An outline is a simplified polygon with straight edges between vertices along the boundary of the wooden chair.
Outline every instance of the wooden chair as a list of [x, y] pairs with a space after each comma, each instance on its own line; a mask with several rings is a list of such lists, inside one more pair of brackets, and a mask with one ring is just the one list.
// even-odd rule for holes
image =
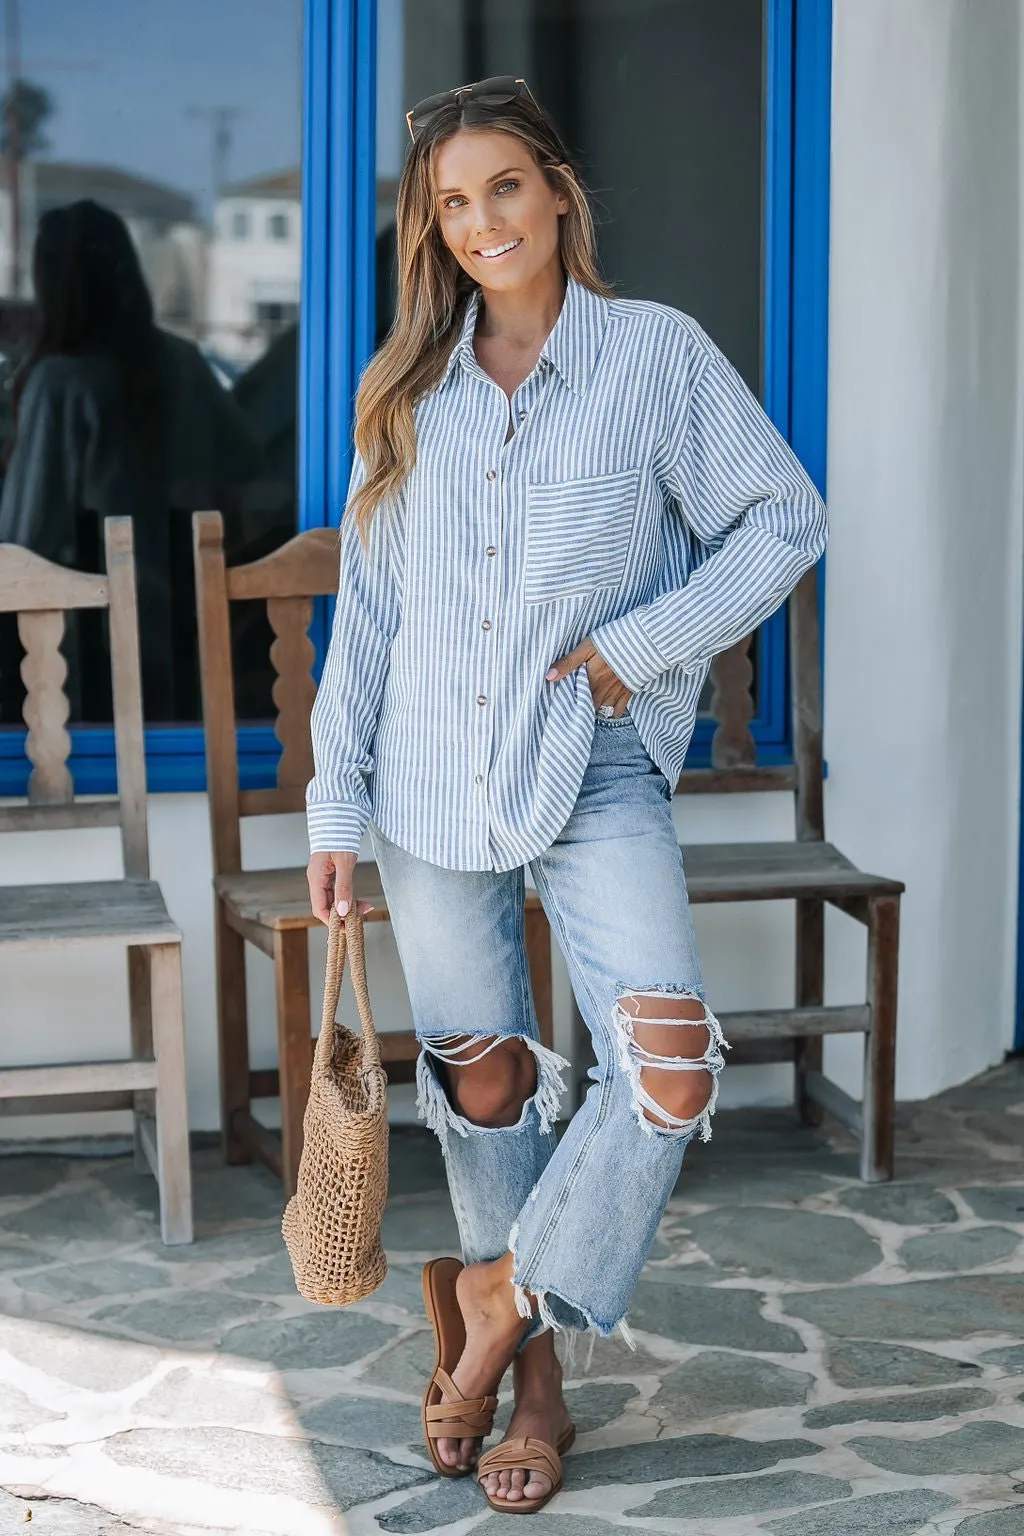
[[[165, 909], [159, 886], [149, 878], [144, 744], [131, 518], [117, 517], [105, 520], [106, 575], [87, 574], [55, 565], [16, 545], [0, 545], [0, 611], [16, 613], [24, 655], [26, 753], [32, 764], [26, 804], [0, 806], [0, 831], [39, 831], [120, 826], [125, 876], [123, 880], [0, 887], [0, 951], [30, 949], [52, 954], [60, 947], [88, 943], [120, 946], [126, 950], [130, 1012], [131, 1058], [125, 1061], [0, 1068], [0, 1112], [6, 1114], [133, 1109], [137, 1166], [151, 1168], [159, 1187], [162, 1238], [166, 1244], [190, 1243], [193, 1236], [182, 997], [181, 933]], [[69, 767], [67, 667], [60, 650], [68, 610], [108, 609], [118, 797], [77, 803]], [[62, 1026], [71, 1036], [75, 1021], [69, 1017]]]
[[[788, 1009], [747, 1011], [719, 1016], [731, 1045], [728, 1063], [793, 1062], [796, 1108], [803, 1124], [818, 1124], [826, 1110], [858, 1134], [861, 1144], [860, 1173], [865, 1182], [892, 1178], [899, 918], [902, 882], [862, 872], [824, 837], [818, 571], [805, 574], [788, 603], [793, 765], [759, 767], [749, 721], [752, 716], [750, 638], [720, 655], [712, 666], [712, 713], [716, 723], [710, 770], [683, 770], [676, 793], [793, 792], [795, 800], [795, 840], [783, 843], [693, 844], [682, 847], [688, 888], [692, 903], [794, 900], [796, 918], [795, 1006]], [[826, 901], [868, 927], [867, 1001], [858, 1005], [824, 1006], [825, 953], [824, 908]], [[850, 1032], [864, 1034], [863, 1093], [859, 1103], [822, 1074], [824, 1035]]]
[[[718, 1014], [730, 1046], [728, 1065], [793, 1062], [796, 1109], [803, 1124], [818, 1124], [827, 1110], [861, 1138], [861, 1179], [872, 1182], [892, 1179], [899, 918], [902, 882], [863, 872], [824, 838], [821, 678], [817, 572], [816, 568], [804, 576], [788, 602], [793, 765], [759, 766], [749, 723], [753, 715], [751, 637], [718, 656], [713, 663], [711, 713], [716, 723], [710, 769], [684, 769], [675, 793], [703, 794], [790, 791], [796, 800], [794, 841], [682, 845], [690, 903], [794, 900], [796, 917], [795, 1006]], [[827, 901], [868, 927], [867, 1000], [857, 1005], [824, 1006], [824, 908]], [[823, 1074], [823, 1038], [826, 1034], [860, 1032], [865, 1038], [862, 1099], [858, 1102]], [[588, 1040], [575, 1009], [576, 1065], [588, 1060]], [[581, 1076], [577, 1081], [580, 1097], [586, 1086]]]
[[[225, 1155], [229, 1162], [246, 1162], [256, 1155], [281, 1177], [286, 1195], [295, 1191], [312, 1059], [312, 1032], [308, 972], [308, 932], [319, 925], [311, 913], [304, 869], [243, 869], [241, 853], [241, 819], [249, 816], [305, 812], [305, 788], [313, 773], [309, 718], [315, 695], [314, 648], [308, 634], [316, 598], [336, 594], [339, 572], [337, 530], [319, 529], [300, 534], [271, 555], [245, 565], [226, 568], [220, 513], [195, 513], [193, 523], [208, 792], [214, 869], [220, 1077]], [[263, 600], [275, 638], [269, 655], [278, 677], [274, 685], [275, 733], [281, 745], [275, 788], [239, 789], [235, 701], [230, 639], [230, 603], [254, 599]], [[277, 1070], [250, 1069], [244, 953], [247, 941], [273, 959], [275, 972], [278, 1046]], [[536, 892], [527, 891], [525, 907], [526, 940], [535, 1005], [543, 1043], [552, 1045], [552, 975], [549, 925]], [[390, 1082], [412, 1081], [418, 1049], [412, 1031], [383, 1033], [382, 1054]], [[376, 903], [369, 922], [389, 921], [375, 861], [362, 861], [355, 866], [355, 897]], [[252, 1099], [280, 1097], [281, 1138], [252, 1115]]]

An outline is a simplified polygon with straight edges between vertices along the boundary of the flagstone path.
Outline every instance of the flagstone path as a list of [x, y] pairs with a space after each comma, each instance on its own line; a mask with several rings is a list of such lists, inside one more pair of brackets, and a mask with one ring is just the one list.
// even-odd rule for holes
[[341, 1313], [309, 1305], [297, 1295], [279, 1231], [280, 1190], [261, 1167], [224, 1168], [214, 1147], [195, 1153], [197, 1243], [166, 1250], [157, 1237], [154, 1189], [125, 1156], [0, 1156], [0, 1528], [75, 1536], [195, 1536], [209, 1532], [265, 1536], [469, 1536], [608, 1536], [627, 1530], [678, 1536], [1024, 1536], [1024, 1061], [1017, 1060], [935, 1100], [900, 1110], [897, 1182], [868, 1188], [858, 1182], [852, 1141], [833, 1126], [802, 1131], [783, 1110], [720, 1112], [710, 1146], [694, 1146], [630, 1310], [637, 1352], [615, 1339], [580, 1348], [568, 1392], [579, 1433], [559, 1498], [526, 1526], [489, 1512], [473, 1482], [437, 1480], [419, 1442], [419, 1399], [433, 1355], [419, 1300], [419, 1265], [432, 1254], [457, 1251], [455, 1228], [434, 1141], [413, 1128], [393, 1132], [392, 1193], [384, 1230], [392, 1271], [375, 1297]]

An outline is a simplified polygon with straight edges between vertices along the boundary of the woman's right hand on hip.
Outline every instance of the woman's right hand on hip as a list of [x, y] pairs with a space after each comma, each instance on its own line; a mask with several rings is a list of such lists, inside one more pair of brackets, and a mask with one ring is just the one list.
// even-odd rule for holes
[[[357, 854], [349, 852], [321, 852], [312, 854], [307, 869], [312, 913], [324, 924], [329, 924], [331, 905], [336, 903], [341, 917], [346, 915], [353, 899], [352, 883]], [[361, 915], [374, 910], [373, 903], [361, 900], [357, 906]]]

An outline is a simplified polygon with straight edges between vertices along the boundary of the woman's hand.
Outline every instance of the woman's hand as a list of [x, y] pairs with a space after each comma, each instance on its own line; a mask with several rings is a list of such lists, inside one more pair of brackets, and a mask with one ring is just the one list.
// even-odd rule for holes
[[[347, 914], [353, 898], [352, 886], [353, 872], [358, 855], [348, 852], [313, 853], [307, 868], [307, 872], [312, 912], [322, 923], [329, 924], [332, 903], [337, 905], [339, 913], [343, 917]], [[358, 908], [361, 915], [375, 909], [372, 903], [360, 900]]]
[[582, 664], [586, 663], [595, 710], [604, 704], [612, 704], [615, 718], [624, 713], [632, 694], [608, 665], [588, 637], [559, 661], [553, 664], [546, 674], [546, 680], [554, 682], [564, 678]]

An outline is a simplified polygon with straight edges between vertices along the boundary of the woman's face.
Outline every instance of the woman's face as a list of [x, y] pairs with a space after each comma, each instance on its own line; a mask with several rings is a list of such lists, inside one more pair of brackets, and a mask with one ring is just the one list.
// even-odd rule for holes
[[434, 159], [438, 220], [442, 237], [464, 270], [485, 289], [508, 291], [529, 286], [551, 263], [559, 261], [559, 218], [567, 211], [568, 199], [554, 191], [526, 144], [515, 135], [493, 130], [463, 129], [440, 145]]

